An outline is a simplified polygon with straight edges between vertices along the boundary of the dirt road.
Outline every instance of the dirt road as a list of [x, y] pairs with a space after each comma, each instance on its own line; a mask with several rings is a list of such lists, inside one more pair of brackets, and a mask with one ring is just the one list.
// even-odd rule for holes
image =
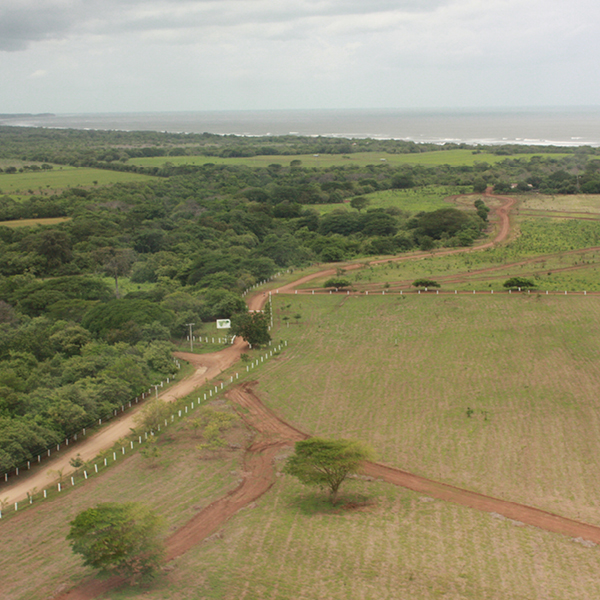
[[[241, 509], [257, 499], [269, 490], [275, 481], [274, 459], [281, 450], [309, 436], [288, 424], [262, 403], [255, 390], [256, 382], [247, 382], [232, 388], [226, 393], [226, 397], [243, 408], [240, 414], [247, 425], [258, 432], [258, 437], [247, 450], [245, 457], [243, 479], [238, 487], [202, 510], [167, 539], [167, 562], [183, 554], [219, 529]], [[486, 512], [499, 514], [509, 519], [555, 533], [600, 543], [600, 528], [566, 518], [529, 506], [498, 499], [432, 480], [382, 464], [368, 462], [363, 467], [363, 472], [367, 475], [417, 492], [434, 498]], [[115, 577], [104, 581], [89, 579], [74, 589], [60, 596], [59, 600], [91, 600], [108, 591], [119, 587], [125, 583], [122, 578]]]
[[[39, 491], [51, 487], [58, 479], [56, 471], [62, 471], [65, 477], [74, 470], [69, 462], [79, 454], [83, 461], [91, 461], [101, 452], [113, 446], [118, 440], [126, 437], [136, 425], [135, 419], [142, 406], [140, 405], [128, 411], [121, 416], [113, 420], [105, 427], [76, 444], [68, 451], [53, 459], [45, 460], [40, 466], [34, 465], [31, 471], [10, 479], [8, 485], [0, 485], [0, 496], [10, 504], [27, 499], [27, 493], [35, 488]], [[236, 338], [234, 344], [217, 353], [200, 355], [188, 353], [175, 353], [176, 357], [189, 362], [195, 367], [194, 373], [160, 393], [159, 397], [169, 402], [187, 396], [206, 382], [215, 379], [222, 372], [238, 361], [241, 353], [247, 348], [247, 343], [242, 338]]]
[[[142, 407], [137, 407], [114, 420], [108, 425], [77, 444], [69, 451], [54, 459], [44, 461], [40, 467], [35, 467], [29, 472], [11, 480], [5, 485], [0, 482], [0, 495], [10, 504], [27, 499], [27, 491], [47, 489], [58, 480], [56, 472], [61, 470], [66, 477], [73, 469], [69, 462], [79, 454], [84, 461], [91, 460], [104, 450], [112, 447], [116, 441], [127, 436], [135, 425], [135, 416]], [[233, 345], [217, 353], [200, 355], [180, 352], [174, 355], [191, 363], [195, 368], [194, 374], [158, 395], [165, 400], [173, 401], [189, 394], [204, 383], [213, 379], [236, 362], [248, 344], [238, 337]], [[510, 211], [516, 202], [514, 198], [493, 195], [487, 191], [487, 197], [503, 201], [502, 205], [491, 210], [499, 222], [498, 230], [494, 240], [482, 245], [467, 249], [454, 249], [435, 252], [437, 256], [483, 250], [507, 239], [510, 231]], [[295, 281], [279, 288], [280, 293], [291, 293], [297, 286], [317, 278], [335, 274], [336, 268], [328, 268]], [[371, 264], [393, 261], [417, 260], [432, 255], [428, 251], [386, 259], [372, 261]], [[258, 293], [248, 298], [248, 307], [252, 310], [260, 310], [267, 301], [267, 293]], [[360, 262], [343, 266], [347, 271], [364, 267]]]
[[[369, 261], [370, 265], [392, 262], [401, 262], [415, 260], [437, 256], [445, 256], [475, 252], [487, 249], [507, 240], [510, 234], [510, 213], [517, 201], [515, 198], [494, 195], [487, 191], [485, 197], [503, 201], [502, 205], [491, 210], [492, 214], [496, 216], [498, 220], [497, 232], [493, 240], [480, 245], [467, 248], [461, 248], [442, 250], [417, 252], [399, 256]], [[335, 275], [338, 268], [342, 268], [347, 272], [365, 267], [363, 263], [355, 263], [345, 264], [340, 264], [306, 276], [278, 288], [280, 293], [293, 293], [297, 287], [316, 279]], [[310, 290], [298, 290], [298, 293], [310, 293]]]

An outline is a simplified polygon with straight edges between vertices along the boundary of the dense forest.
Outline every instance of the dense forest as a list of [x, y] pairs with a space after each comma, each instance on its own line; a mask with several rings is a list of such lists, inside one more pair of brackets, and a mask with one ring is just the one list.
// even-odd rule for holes
[[[147, 168], [130, 167], [156, 176], [141, 183], [69, 188], [48, 195], [0, 196], [0, 221], [68, 217], [58, 225], [13, 228], [0, 225], [0, 472], [8, 471], [38, 452], [131, 399], [156, 379], [174, 373], [170, 340], [182, 334], [185, 323], [227, 318], [247, 310], [241, 295], [246, 288], [284, 268], [445, 246], [470, 246], [486, 227], [487, 209], [481, 201], [466, 211], [448, 207], [429, 212], [411, 212], [398, 207], [370, 207], [370, 196], [388, 190], [417, 195], [427, 188], [440, 194], [480, 191], [491, 185], [499, 192], [522, 193], [537, 190], [551, 193], [600, 192], [600, 161], [592, 148], [561, 149], [562, 154], [511, 158], [516, 149], [502, 146], [494, 150], [506, 158], [493, 165], [481, 161], [472, 166], [391, 166], [387, 164], [307, 168], [292, 156], [314, 152], [334, 154], [371, 151], [398, 153], [427, 152], [441, 147], [408, 142], [295, 137], [246, 138], [231, 136], [56, 130], [0, 127], [0, 159], [19, 159], [21, 166], [4, 167], [0, 181], [28, 169], [52, 170], [56, 164], [124, 169], [130, 157], [191, 155], [226, 156], [274, 155], [273, 164], [256, 169], [236, 164]], [[139, 290], [123, 294], [118, 283], [124, 279], [141, 285]], [[337, 205], [333, 210], [319, 211], [314, 205]], [[519, 146], [518, 152], [534, 154], [534, 149]]]

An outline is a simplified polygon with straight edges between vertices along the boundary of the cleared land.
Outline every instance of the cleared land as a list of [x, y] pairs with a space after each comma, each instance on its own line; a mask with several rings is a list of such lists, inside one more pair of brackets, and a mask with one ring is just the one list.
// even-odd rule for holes
[[15, 228], [20, 227], [33, 227], [37, 225], [55, 225], [64, 222], [68, 221], [72, 218], [68, 217], [57, 217], [53, 218], [25, 219], [6, 221], [0, 221], [0, 226]]
[[286, 326], [285, 333], [290, 340], [290, 359], [261, 377], [261, 392], [265, 400], [299, 428], [310, 433], [364, 439], [377, 448], [384, 463], [493, 496], [527, 504], [599, 525], [598, 506], [600, 482], [586, 475], [600, 467], [598, 404], [596, 390], [600, 369], [594, 359], [600, 350], [599, 325], [600, 299], [593, 297], [478, 296], [454, 297], [418, 296], [401, 298], [397, 296], [343, 297], [296, 296], [276, 299], [278, 320], [286, 313], [303, 315], [302, 324]]
[[0, 174], [0, 194], [14, 194], [23, 195], [45, 193], [53, 193], [71, 187], [88, 187], [148, 180], [149, 176], [132, 173], [82, 167], [56, 166], [53, 170], [10, 174]]
[[[431, 211], [448, 207], [447, 196], [460, 193], [460, 189], [443, 186], [427, 186], [423, 187], [405, 190], [388, 190], [375, 192], [364, 195], [371, 201], [367, 208], [398, 208], [407, 212], [412, 213], [423, 211]], [[344, 203], [310, 205], [309, 208], [315, 209], [323, 215], [340, 209], [357, 212], [350, 206], [349, 201]], [[472, 198], [470, 206], [473, 210], [473, 203], [476, 198]]]
[[[509, 157], [483, 152], [475, 155], [472, 150], [452, 150], [405, 154], [392, 154], [381, 152], [354, 153], [347, 155], [314, 154], [306, 155], [280, 155], [224, 158], [211, 156], [187, 156], [138, 158], [130, 159], [127, 164], [143, 166], [161, 166], [168, 162], [174, 165], [200, 165], [209, 163], [216, 164], [239, 164], [251, 167], [266, 167], [272, 164], [279, 164], [283, 166], [289, 166], [291, 161], [300, 159], [302, 167], [322, 167], [352, 165], [365, 166], [386, 163], [394, 166], [406, 164], [423, 165], [430, 165], [473, 166], [476, 162], [494, 164], [507, 158], [528, 160], [534, 156], [544, 156], [543, 153], [533, 155], [529, 154], [516, 154]], [[551, 154], [556, 158], [567, 155], [559, 154]]]

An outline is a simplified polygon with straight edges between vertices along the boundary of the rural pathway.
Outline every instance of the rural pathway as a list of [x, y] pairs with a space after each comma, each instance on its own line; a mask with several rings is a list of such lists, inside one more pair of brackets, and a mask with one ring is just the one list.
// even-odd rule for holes
[[[490, 210], [498, 219], [496, 235], [492, 240], [482, 244], [468, 248], [460, 248], [432, 251], [417, 252], [394, 257], [369, 261], [369, 265], [373, 265], [394, 262], [402, 262], [427, 258], [469, 253], [485, 250], [507, 240], [510, 234], [510, 213], [517, 201], [515, 198], [495, 195], [490, 193], [489, 188], [484, 195], [484, 198], [500, 200], [503, 204]], [[333, 267], [308, 275], [278, 288], [279, 293], [294, 293], [299, 286], [319, 278], [335, 275], [339, 267], [348, 272], [365, 267], [365, 263], [354, 263], [346, 264], [340, 263]], [[298, 293], [311, 293], [308, 289], [298, 290]], [[459, 196], [453, 196], [450, 198], [456, 200]]]
[[[135, 426], [135, 417], [142, 407], [138, 406], [123, 414], [98, 431], [73, 445], [70, 450], [48, 460], [15, 478], [11, 478], [7, 484], [0, 483], [0, 497], [9, 504], [27, 499], [27, 493], [35, 489], [42, 490], [56, 483], [59, 470], [65, 478], [74, 470], [69, 461], [79, 456], [85, 462], [90, 461], [103, 451], [109, 449], [120, 439], [126, 437]], [[233, 345], [219, 352], [208, 354], [198, 354], [179, 352], [174, 355], [193, 364], [195, 371], [191, 376], [177, 383], [160, 393], [159, 397], [169, 402], [184, 397], [208, 381], [212, 380], [239, 360], [241, 353], [247, 348], [247, 344], [237, 337]], [[499, 222], [498, 230], [493, 240], [484, 244], [467, 249], [452, 249], [435, 252], [435, 256], [478, 251], [491, 247], [507, 239], [510, 231], [510, 211], [516, 202], [514, 198], [494, 195], [487, 190], [484, 197], [501, 201], [502, 205], [491, 210]], [[297, 286], [317, 278], [336, 274], [336, 268], [329, 268], [304, 277], [279, 288], [280, 293], [292, 293]], [[372, 261], [371, 264], [395, 261], [418, 260], [433, 255], [429, 252], [420, 252], [393, 258]], [[268, 295], [259, 293], [248, 298], [247, 302], [250, 310], [260, 310], [266, 302]], [[343, 266], [347, 271], [364, 267], [361, 262]], [[455, 201], [460, 195], [449, 198]]]
[[[57, 457], [44, 460], [40, 465], [34, 465], [31, 470], [9, 480], [9, 484], [0, 484], [0, 497], [9, 504], [27, 499], [27, 493], [35, 489], [39, 491], [51, 487], [58, 479], [57, 471], [61, 471], [65, 479], [74, 469], [69, 462], [79, 456], [84, 462], [91, 461], [103, 451], [110, 448], [119, 440], [127, 437], [136, 426], [136, 416], [144, 405], [139, 405], [124, 413], [96, 432], [72, 445], [67, 452], [61, 452]], [[208, 381], [215, 379], [220, 373], [236, 363], [248, 345], [242, 338], [236, 338], [233, 344], [218, 352], [209, 354], [197, 354], [176, 352], [175, 356], [192, 364], [195, 370], [192, 375], [174, 384], [159, 394], [159, 398], [171, 402], [188, 395]]]
[[[247, 450], [244, 459], [244, 470], [241, 483], [236, 488], [206, 507], [170, 536], [166, 542], [166, 562], [173, 560], [219, 530], [225, 522], [243, 508], [256, 500], [270, 489], [276, 480], [274, 460], [278, 453], [295, 442], [311, 437], [287, 423], [262, 403], [255, 391], [256, 382], [245, 382], [227, 391], [226, 397], [244, 409], [240, 414], [246, 424], [258, 432], [258, 436]], [[499, 514], [516, 522], [533, 526], [547, 531], [600, 544], [600, 528], [566, 518], [529, 506], [502, 500], [432, 480], [379, 463], [368, 462], [363, 465], [363, 473], [367, 476], [409, 489], [430, 497], [491, 513]], [[55, 600], [91, 600], [126, 583], [124, 579], [116, 576], [106, 580], [88, 579]]]

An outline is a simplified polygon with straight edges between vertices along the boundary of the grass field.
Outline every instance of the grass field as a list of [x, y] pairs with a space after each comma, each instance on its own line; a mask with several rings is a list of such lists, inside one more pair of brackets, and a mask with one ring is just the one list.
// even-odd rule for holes
[[[365, 196], [371, 201], [367, 209], [396, 207], [410, 213], [414, 213], [422, 211], [432, 211], [450, 206], [446, 198], [451, 195], [460, 193], [460, 189], [443, 186], [428, 186], [405, 190], [389, 190], [374, 192]], [[349, 203], [331, 204], [311, 205], [307, 208], [317, 209], [323, 215], [342, 208], [354, 212]]]
[[25, 219], [6, 221], [0, 221], [0, 227], [4, 226], [5, 227], [15, 228], [22, 227], [33, 227], [37, 225], [55, 225], [64, 222], [68, 221], [72, 218], [68, 217], [57, 217], [53, 218]]
[[[564, 599], [593, 600], [600, 594], [600, 557], [597, 550], [586, 548], [567, 539], [451, 504], [433, 501], [409, 491], [377, 483], [352, 482], [347, 485], [345, 496], [366, 503], [355, 510], [332, 510], [289, 477], [284, 477], [253, 508], [243, 511], [225, 526], [222, 537], [199, 545], [175, 561], [173, 569], [160, 584], [142, 595], [149, 600], [366, 600], [510, 600]], [[110, 600], [124, 600], [142, 597], [139, 592], [125, 591], [109, 593]]]
[[[540, 506], [561, 514], [597, 523], [598, 483], [586, 474], [595, 472], [600, 458], [596, 397], [599, 300], [590, 298], [487, 298], [337, 298], [296, 296], [275, 298], [277, 320], [287, 313], [303, 313], [301, 324], [284, 328], [291, 342], [288, 352], [262, 370], [258, 393], [292, 422], [312, 433], [339, 435], [371, 441], [383, 461], [497, 496]], [[175, 561], [159, 583], [144, 592], [129, 589], [107, 594], [111, 600], [143, 597], [152, 600], [215, 599], [390, 599], [394, 598], [487, 600], [554, 598], [596, 599], [600, 591], [600, 556], [595, 548], [484, 513], [429, 499], [403, 489], [376, 482], [348, 481], [343, 493], [345, 506], [333, 510], [316, 491], [308, 490], [289, 477], [281, 477], [267, 495], [231, 520], [217, 537], [199, 545]]]
[[24, 195], [43, 192], [52, 193], [71, 187], [89, 187], [113, 184], [148, 180], [153, 178], [149, 176], [131, 173], [80, 167], [61, 166], [49, 171], [43, 171], [9, 174], [0, 174], [0, 194], [17, 194]]
[[[80, 487], [66, 492], [62, 496], [43, 502], [33, 510], [27, 510], [1, 523], [2, 551], [0, 562], [2, 598], [8, 600], [33, 600], [50, 598], [64, 586], [68, 587], [95, 571], [81, 566], [81, 560], [73, 555], [65, 539], [69, 527], [68, 523], [81, 511], [100, 502], [118, 502], [141, 501], [150, 505], [166, 518], [169, 532], [183, 524], [199, 510], [238, 484], [241, 451], [224, 451], [219, 459], [202, 460], [196, 446], [199, 442], [183, 427], [162, 435], [158, 444], [162, 454], [156, 459], [145, 458], [138, 452]], [[246, 432], [239, 427], [233, 434], [243, 441]]]
[[[290, 341], [289, 361], [280, 362], [261, 378], [260, 394], [289, 420], [309, 433], [365, 439], [377, 449], [384, 462], [476, 491], [536, 506], [565, 515], [599, 524], [600, 481], [587, 475], [600, 467], [597, 385], [600, 369], [595, 358], [600, 350], [600, 297], [477, 296], [422, 296], [401, 297], [395, 296], [345, 297], [296, 296], [276, 299], [277, 320], [285, 314], [303, 314], [302, 324], [284, 329]], [[470, 419], [466, 413], [469, 406], [474, 412]]]
[[[528, 160], [533, 156], [544, 156], [543, 152], [535, 155], [525, 154], [515, 155], [508, 157], [485, 152], [474, 154], [472, 150], [459, 150], [453, 150], [406, 154], [372, 153], [356, 153], [348, 155], [331, 155], [327, 154], [317, 155], [273, 156], [238, 157], [227, 158], [200, 156], [136, 158], [128, 160], [128, 164], [143, 166], [161, 166], [168, 162], [174, 165], [200, 165], [209, 163], [216, 164], [238, 164], [253, 167], [266, 167], [272, 164], [279, 164], [283, 166], [288, 166], [292, 160], [300, 160], [303, 167], [322, 167], [352, 165], [364, 166], [385, 163], [395, 166], [406, 164], [423, 165], [432, 165], [471, 166], [478, 162], [486, 162], [490, 164], [494, 164], [507, 158]], [[552, 153], [552, 157], [566, 156]]]

